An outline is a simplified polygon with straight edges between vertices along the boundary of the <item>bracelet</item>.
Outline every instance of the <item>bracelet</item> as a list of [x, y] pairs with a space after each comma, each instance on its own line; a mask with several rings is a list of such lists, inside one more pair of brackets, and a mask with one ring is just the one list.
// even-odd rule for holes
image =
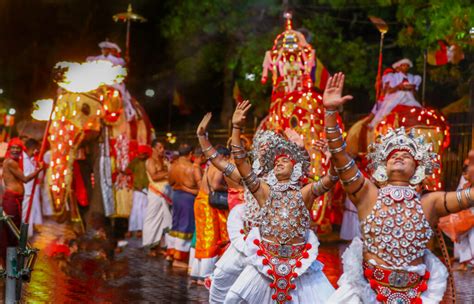
[[462, 199], [461, 194], [462, 190], [458, 190], [457, 192], [456, 190], [456, 198], [460, 208], [460, 210], [463, 210], [462, 201]]
[[208, 138], [208, 132], [204, 133], [206, 134], [197, 134], [198, 137], [201, 137]]
[[242, 146], [240, 145], [236, 145], [232, 144], [230, 145], [233, 151], [235, 147], [236, 150], [244, 150], [246, 149]]
[[327, 117], [335, 114], [338, 113], [338, 110], [333, 110], [325, 109], [325, 117]]
[[444, 207], [447, 213], [449, 214], [451, 213], [448, 208], [447, 205], [447, 201], [446, 196], [447, 198], [447, 192], [445, 192], [444, 195]]
[[324, 191], [323, 193], [325, 193], [329, 191], [331, 189], [327, 187], [326, 187], [322, 181], [322, 179], [319, 180], [321, 187]]
[[332, 182], [337, 182], [339, 180], [339, 176], [337, 175], [332, 175], [330, 171], [329, 169], [327, 174]]
[[234, 129], [238, 129], [242, 131], [244, 129], [242, 127], [238, 126], [237, 126], [233, 124], [232, 127]]
[[339, 174], [343, 173], [351, 169], [355, 164], [355, 163], [354, 159], [351, 159], [347, 164], [341, 167], [334, 167], [334, 170]]
[[330, 134], [334, 133], [338, 133], [340, 132], [340, 128], [338, 124], [337, 124], [333, 127], [329, 127], [325, 126], [324, 128], [326, 132], [326, 133]]
[[230, 176], [235, 169], [235, 165], [231, 163], [228, 163], [224, 169], [223, 171], [223, 175], [227, 177]]
[[312, 193], [317, 197], [321, 196], [322, 191], [319, 184], [319, 181], [314, 183], [313, 184], [311, 188]]
[[356, 174], [353, 177], [346, 180], [341, 180], [344, 186], [347, 186], [353, 183], [360, 178], [362, 174], [361, 173], [359, 169]]
[[345, 142], [339, 147], [334, 149], [328, 148], [330, 149], [328, 149], [331, 154], [334, 154], [344, 151], [347, 145]]
[[245, 152], [239, 154], [234, 152], [233, 154], [233, 158], [236, 159], [243, 159], [247, 158], [247, 153]]
[[337, 137], [332, 139], [326, 139], [328, 143], [335, 142], [343, 139], [343, 135], [341, 133], [340, 136]]
[[354, 192], [350, 193], [349, 194], [353, 196], [354, 196], [364, 187], [366, 179], [364, 178], [362, 183], [361, 184]]
[[203, 150], [202, 149], [202, 153], [204, 153], [210, 151], [213, 147], [211, 144], [210, 146]]
[[209, 160], [210, 161], [218, 157], [219, 154], [216, 150], [213, 154], [206, 158]]
[[473, 206], [474, 202], [472, 199], [470, 192], [471, 188], [468, 188], [464, 190], [464, 193], [467, 200], [468, 200], [469, 206]]

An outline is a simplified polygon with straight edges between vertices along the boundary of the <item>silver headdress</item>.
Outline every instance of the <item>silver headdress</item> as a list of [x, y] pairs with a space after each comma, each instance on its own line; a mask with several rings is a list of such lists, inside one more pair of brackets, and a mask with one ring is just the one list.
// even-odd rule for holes
[[369, 152], [367, 156], [370, 161], [369, 167], [374, 171], [372, 177], [378, 182], [383, 183], [387, 181], [388, 177], [386, 169], [386, 162], [391, 153], [396, 150], [401, 150], [409, 152], [413, 157], [417, 163], [417, 167], [414, 174], [410, 180], [410, 184], [415, 185], [420, 184], [424, 179], [427, 174], [431, 174], [434, 168], [439, 166], [436, 162], [437, 153], [431, 152], [431, 143], [426, 143], [423, 135], [416, 137], [415, 131], [412, 127], [408, 135], [403, 127], [394, 130], [390, 128], [385, 135], [379, 135], [373, 144], [369, 145]]

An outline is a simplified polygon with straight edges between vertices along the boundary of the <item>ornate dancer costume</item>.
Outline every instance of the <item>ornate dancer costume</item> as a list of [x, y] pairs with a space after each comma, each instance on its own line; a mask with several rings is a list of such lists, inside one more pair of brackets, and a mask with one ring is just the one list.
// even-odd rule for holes
[[[418, 193], [410, 187], [389, 185], [380, 188], [378, 192], [378, 198], [370, 214], [361, 222], [362, 238], [355, 238], [350, 246], [343, 255], [344, 272], [338, 282], [339, 288], [330, 299], [328, 303], [385, 303], [396, 304], [439, 303], [444, 295], [448, 274], [446, 268], [427, 248], [427, 244], [433, 234], [431, 227], [424, 214]], [[369, 157], [375, 170], [373, 177], [378, 183], [385, 183], [388, 179], [385, 164], [391, 153], [398, 150], [408, 151], [418, 164], [414, 175], [410, 180], [411, 185], [417, 185], [423, 181], [426, 173], [431, 172], [435, 155], [430, 152], [430, 145], [425, 143], [423, 137], [415, 137], [414, 131], [406, 135], [404, 128], [391, 130], [384, 136], [379, 137], [376, 143], [371, 146]], [[380, 265], [373, 259], [365, 260], [362, 253], [369, 253], [384, 261], [384, 265]], [[416, 261], [421, 259], [422, 263], [415, 265]]]
[[[244, 192], [244, 203], [236, 206], [230, 211], [227, 221], [227, 230], [231, 244], [222, 257], [217, 261], [215, 270], [211, 278], [210, 298], [209, 299], [210, 303], [223, 303], [226, 296], [229, 290], [245, 267], [244, 261], [246, 257], [245, 252], [245, 241], [250, 230], [254, 227], [258, 227], [261, 219], [260, 210], [258, 203], [250, 192], [246, 186]], [[273, 131], [260, 131], [256, 133], [253, 142], [253, 149], [251, 152], [254, 160], [252, 166], [257, 175], [261, 177], [265, 176], [268, 172], [268, 166], [263, 159], [263, 164], [259, 161], [258, 153], [267, 149], [274, 143], [278, 137]]]
[[[274, 160], [277, 155], [288, 155], [297, 162], [294, 166], [292, 175], [289, 183], [279, 183], [272, 171], [268, 174], [267, 181], [270, 187], [270, 195], [261, 210], [260, 226], [252, 228], [245, 241], [246, 266], [227, 294], [225, 303], [326, 303], [327, 298], [333, 293], [334, 289], [322, 272], [323, 265], [316, 260], [318, 253], [319, 242], [314, 232], [310, 230], [310, 214], [303, 201], [299, 180], [309, 166], [308, 158], [296, 145], [281, 139], [276, 142], [276, 148], [271, 149], [264, 155], [265, 159]], [[268, 160], [266, 164], [273, 165]]]

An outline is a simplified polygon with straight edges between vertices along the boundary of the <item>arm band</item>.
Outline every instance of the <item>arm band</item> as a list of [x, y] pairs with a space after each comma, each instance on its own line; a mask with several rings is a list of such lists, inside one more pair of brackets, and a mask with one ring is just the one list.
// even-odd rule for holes
[[341, 167], [334, 167], [334, 170], [339, 174], [343, 173], [351, 169], [355, 164], [355, 163], [354, 159], [351, 159], [347, 164]]
[[210, 146], [203, 150], [201, 151], [204, 153], [205, 153], [211, 150], [213, 147], [211, 144]]
[[224, 169], [223, 171], [223, 175], [227, 177], [229, 177], [235, 169], [235, 165], [231, 163], [228, 163]]
[[356, 174], [352, 177], [346, 180], [342, 180], [343, 185], [346, 186], [347, 186], [353, 183], [363, 175], [361, 173], [359, 169]]
[[347, 144], [344, 142], [340, 147], [332, 149], [330, 148], [328, 149], [331, 154], [335, 154], [341, 152], [345, 150]]
[[462, 190], [458, 190], [457, 192], [456, 190], [456, 198], [460, 208], [460, 210], [463, 210], [462, 202], [462, 198], [461, 196]]
[[216, 151], [206, 159], [211, 160], [212, 160], [218, 157], [219, 153]]
[[337, 126], [331, 127], [325, 127], [326, 134], [327, 133], [329, 134], [340, 133], [340, 128], [338, 124], [335, 125]]
[[447, 206], [447, 202], [446, 195], [447, 197], [447, 192], [445, 192], [444, 195], [444, 207], [447, 213], [449, 214], [451, 213], [448, 208]]

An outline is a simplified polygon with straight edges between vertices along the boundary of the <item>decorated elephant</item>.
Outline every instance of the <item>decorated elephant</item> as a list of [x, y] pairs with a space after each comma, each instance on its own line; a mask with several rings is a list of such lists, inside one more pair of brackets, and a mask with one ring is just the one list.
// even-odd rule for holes
[[146, 113], [137, 101], [130, 96], [123, 82], [126, 75], [126, 69], [106, 61], [94, 61], [82, 63], [59, 63], [56, 67], [57, 82], [60, 88], [54, 105], [51, 124], [48, 135], [51, 162], [48, 174], [52, 206], [55, 213], [60, 213], [66, 209], [74, 210], [76, 202], [84, 206], [89, 205], [89, 211], [112, 217], [128, 217], [131, 209], [133, 191], [132, 186], [133, 176], [127, 169], [130, 162], [136, 155], [138, 146], [150, 144], [153, 130]]

